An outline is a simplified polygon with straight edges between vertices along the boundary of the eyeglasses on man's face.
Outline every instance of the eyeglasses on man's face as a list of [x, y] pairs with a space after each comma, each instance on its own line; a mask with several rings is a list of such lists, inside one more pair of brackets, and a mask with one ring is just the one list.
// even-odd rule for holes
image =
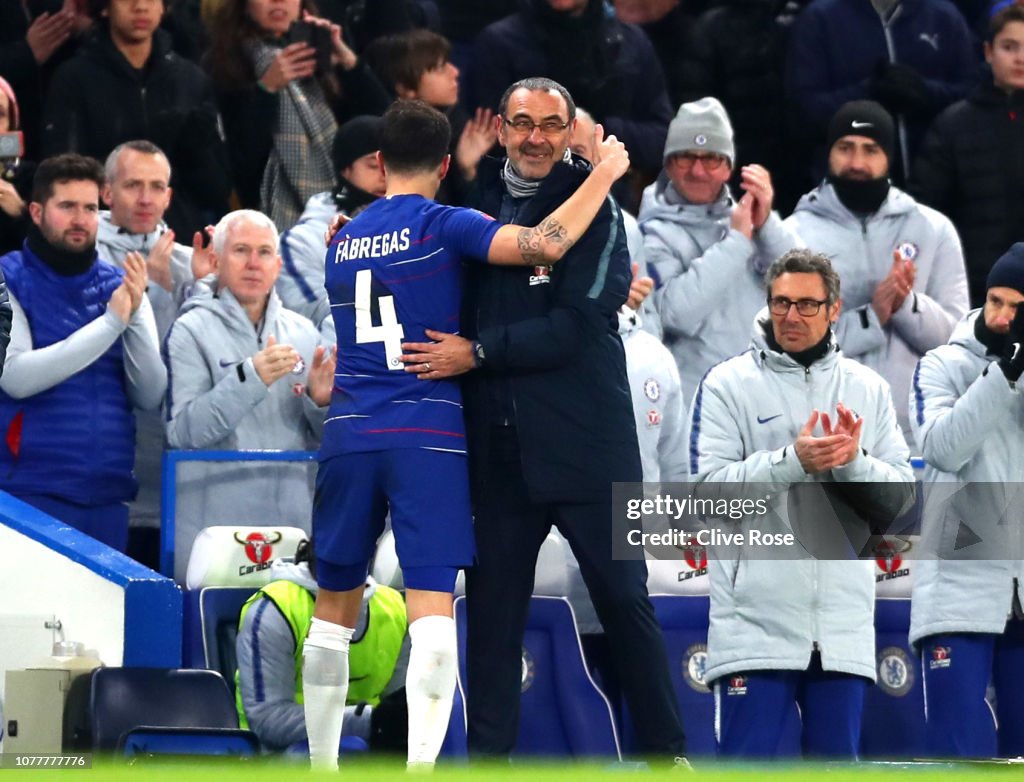
[[681, 153], [676, 153], [670, 156], [670, 161], [683, 170], [687, 170], [691, 169], [697, 161], [700, 161], [704, 169], [709, 172], [715, 171], [728, 162], [728, 157], [714, 153], [704, 153], [685, 152]]
[[798, 314], [805, 317], [809, 317], [817, 315], [822, 305], [828, 304], [827, 300], [804, 299], [792, 300], [786, 297], [772, 297], [767, 300], [771, 314], [779, 316], [787, 316], [791, 307], [795, 306]]
[[558, 119], [546, 119], [538, 123], [534, 123], [532, 119], [524, 117], [516, 117], [510, 120], [506, 118], [504, 120], [505, 126], [520, 134], [525, 135], [531, 134], [537, 127], [544, 136], [556, 136], [565, 130], [569, 126], [569, 121], [564, 122]]

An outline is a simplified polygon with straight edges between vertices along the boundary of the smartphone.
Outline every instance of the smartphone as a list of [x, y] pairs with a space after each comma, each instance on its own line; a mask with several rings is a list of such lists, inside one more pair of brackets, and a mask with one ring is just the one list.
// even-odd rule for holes
[[24, 140], [22, 132], [17, 131], [13, 132], [6, 132], [0, 133], [0, 159], [21, 158], [24, 154]]
[[331, 55], [333, 50], [330, 29], [325, 27], [301, 20], [296, 20], [291, 26], [287, 35], [287, 44], [303, 42], [312, 47], [316, 53], [316, 75], [322, 75], [330, 71], [331, 63]]

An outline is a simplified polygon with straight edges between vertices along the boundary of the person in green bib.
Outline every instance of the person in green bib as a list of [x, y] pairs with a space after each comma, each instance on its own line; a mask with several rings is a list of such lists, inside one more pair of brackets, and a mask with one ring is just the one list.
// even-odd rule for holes
[[[310, 628], [317, 589], [312, 542], [304, 540], [298, 546], [293, 560], [279, 559], [272, 564], [270, 582], [252, 595], [240, 611], [237, 640], [236, 703], [241, 727], [253, 730], [268, 750], [285, 750], [306, 741], [302, 672], [302, 644]], [[372, 710], [385, 698], [403, 686], [408, 650], [405, 602], [399, 591], [377, 583], [368, 576], [356, 629], [351, 643], [347, 711], [363, 719], [346, 719], [346, 736], [356, 736], [369, 743]]]

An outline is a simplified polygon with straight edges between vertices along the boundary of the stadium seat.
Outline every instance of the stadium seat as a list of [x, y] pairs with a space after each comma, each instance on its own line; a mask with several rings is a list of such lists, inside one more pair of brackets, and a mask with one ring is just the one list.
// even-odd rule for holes
[[[523, 644], [523, 676], [519, 733], [513, 753], [528, 756], [610, 756], [621, 758], [619, 741], [611, 706], [588, 672], [571, 607], [565, 598], [532, 596]], [[465, 655], [466, 639], [466, 608], [464, 597], [454, 602], [459, 642], [459, 686], [464, 697], [466, 685]]]
[[[705, 685], [703, 677], [707, 656], [709, 598], [704, 595], [651, 595], [651, 601], [664, 637], [672, 681], [687, 735], [688, 754], [695, 756], [713, 756], [716, 751], [714, 727], [714, 698], [710, 689]], [[635, 749], [632, 724], [624, 728], [627, 752]]]
[[202, 634], [203, 662], [206, 668], [220, 673], [225, 679], [232, 694], [234, 693], [234, 674], [237, 667], [235, 647], [240, 610], [245, 601], [252, 595], [254, 590], [244, 587], [207, 587], [199, 591], [199, 622]]
[[925, 756], [925, 722], [922, 677], [918, 657], [909, 646], [910, 598], [877, 598], [875, 612], [877, 683], [866, 692], [862, 727], [861, 750], [862, 757], [870, 759], [920, 757]]
[[185, 586], [192, 590], [210, 586], [245, 586], [255, 590], [269, 582], [271, 561], [282, 556], [292, 556], [300, 541], [308, 537], [307, 533], [296, 527], [211, 526], [204, 529], [196, 536], [189, 556]]
[[259, 754], [259, 744], [254, 734], [238, 728], [238, 718], [233, 699], [223, 678], [214, 671], [181, 669], [105, 667], [93, 672], [89, 708], [94, 750], [103, 752], [239, 755]]

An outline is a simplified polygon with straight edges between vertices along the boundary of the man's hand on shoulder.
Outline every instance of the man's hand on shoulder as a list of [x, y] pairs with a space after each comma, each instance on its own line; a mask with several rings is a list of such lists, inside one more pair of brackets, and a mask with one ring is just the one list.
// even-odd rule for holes
[[401, 359], [406, 365], [404, 371], [417, 374], [420, 380], [438, 380], [458, 376], [475, 368], [475, 363], [472, 342], [460, 336], [426, 329], [425, 333], [428, 338], [436, 341], [429, 343], [402, 343], [403, 352]]

